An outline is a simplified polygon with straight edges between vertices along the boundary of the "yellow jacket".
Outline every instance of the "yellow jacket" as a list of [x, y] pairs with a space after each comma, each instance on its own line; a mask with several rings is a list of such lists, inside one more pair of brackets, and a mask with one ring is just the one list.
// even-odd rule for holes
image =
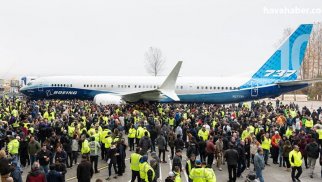
[[19, 150], [19, 141], [16, 139], [11, 140], [8, 144], [8, 153], [12, 155], [14, 155], [18, 154]]
[[292, 150], [289, 154], [289, 161], [292, 167], [294, 166], [295, 167], [300, 167], [302, 164], [302, 156], [300, 151], [296, 152], [298, 151]]

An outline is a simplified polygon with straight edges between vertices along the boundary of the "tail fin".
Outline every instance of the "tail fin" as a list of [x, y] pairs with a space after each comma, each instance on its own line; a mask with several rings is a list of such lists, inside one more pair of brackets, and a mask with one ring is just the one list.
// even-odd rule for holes
[[290, 35], [280, 47], [267, 61], [251, 78], [256, 80], [262, 78], [266, 79], [266, 85], [268, 80], [272, 80], [268, 82], [271, 82], [296, 80], [298, 76], [298, 72], [303, 61], [306, 49], [308, 42], [313, 26], [312, 24], [302, 24]]

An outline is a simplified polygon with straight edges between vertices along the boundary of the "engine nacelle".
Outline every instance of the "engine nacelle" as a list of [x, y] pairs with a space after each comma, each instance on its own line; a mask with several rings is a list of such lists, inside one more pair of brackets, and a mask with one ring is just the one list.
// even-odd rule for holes
[[113, 104], [118, 105], [123, 104], [121, 103], [125, 103], [124, 102], [120, 96], [118, 96], [110, 94], [99, 94], [94, 97], [94, 103], [100, 105], [100, 104], [105, 105]]

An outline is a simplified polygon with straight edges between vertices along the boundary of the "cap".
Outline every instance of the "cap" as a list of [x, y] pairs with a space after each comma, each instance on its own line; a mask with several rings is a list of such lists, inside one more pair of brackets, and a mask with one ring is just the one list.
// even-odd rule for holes
[[275, 134], [279, 134], [279, 132], [277, 131], [275, 131]]
[[174, 177], [175, 175], [171, 170], [168, 175], [171, 177]]
[[195, 163], [197, 165], [201, 165], [201, 161], [200, 160], [196, 160]]

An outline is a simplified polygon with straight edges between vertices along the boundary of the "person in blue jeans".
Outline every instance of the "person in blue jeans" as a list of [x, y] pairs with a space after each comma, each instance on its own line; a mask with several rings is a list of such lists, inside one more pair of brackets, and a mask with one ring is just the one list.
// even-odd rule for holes
[[262, 147], [261, 149], [260, 147], [255, 155], [254, 160], [254, 169], [255, 167], [256, 177], [261, 181], [259, 182], [264, 182], [264, 177], [263, 179], [262, 171], [264, 170], [265, 166], [264, 156], [263, 153], [264, 153]]

